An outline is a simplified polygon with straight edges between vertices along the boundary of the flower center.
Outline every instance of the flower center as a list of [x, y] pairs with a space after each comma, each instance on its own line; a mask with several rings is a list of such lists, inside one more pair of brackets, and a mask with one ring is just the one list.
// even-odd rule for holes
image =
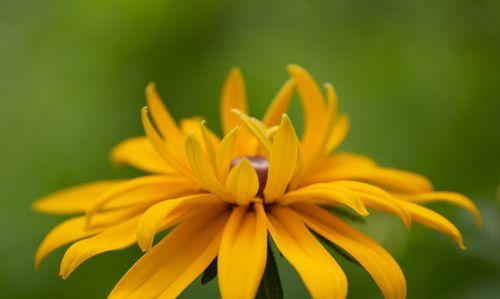
[[234, 159], [231, 163], [231, 168], [237, 165], [242, 159], [246, 158], [254, 169], [258, 177], [259, 184], [259, 188], [256, 196], [260, 198], [264, 198], [263, 193], [267, 180], [269, 164], [266, 158], [262, 156], [250, 156], [246, 157], [239, 157]]

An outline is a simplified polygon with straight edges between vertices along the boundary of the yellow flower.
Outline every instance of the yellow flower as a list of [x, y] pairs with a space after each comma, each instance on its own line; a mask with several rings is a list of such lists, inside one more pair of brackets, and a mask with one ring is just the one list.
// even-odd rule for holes
[[[457, 193], [433, 191], [430, 181], [417, 174], [379, 166], [367, 157], [351, 153], [335, 151], [348, 132], [348, 118], [338, 112], [336, 93], [331, 84], [325, 84], [325, 96], [307, 71], [296, 65], [290, 65], [290, 77], [270, 105], [262, 120], [248, 116], [244, 84], [239, 69], [232, 69], [222, 91], [220, 110], [224, 135], [222, 140], [207, 128], [204, 121], [194, 118], [176, 124], [151, 83], [146, 90], [147, 106], [141, 112], [146, 136], [127, 139], [112, 151], [112, 161], [129, 164], [152, 174], [128, 180], [101, 181], [65, 190], [36, 201], [35, 210], [55, 214], [86, 213], [59, 224], [44, 239], [36, 254], [36, 267], [49, 252], [74, 241], [62, 259], [60, 274], [65, 279], [84, 261], [103, 252], [122, 249], [137, 243], [145, 253], [115, 286], [108, 298], [175, 298], [217, 258], [219, 288], [223, 298], [254, 298], [266, 266], [268, 232], [281, 253], [295, 268], [313, 298], [344, 298], [347, 294], [347, 279], [342, 269], [311, 232], [316, 233], [346, 252], [359, 262], [373, 278], [385, 298], [406, 298], [406, 283], [402, 271], [391, 255], [375, 242], [323, 208], [327, 206], [344, 206], [363, 216], [368, 215], [368, 208], [395, 214], [408, 227], [414, 221], [449, 235], [463, 248], [462, 236], [456, 227], [442, 216], [420, 205], [431, 201], [446, 201], [470, 210], [480, 222], [480, 214], [471, 200]], [[304, 132], [299, 139], [286, 112], [295, 89], [299, 94], [304, 112]], [[172, 231], [153, 246], [156, 233], [174, 227]]]

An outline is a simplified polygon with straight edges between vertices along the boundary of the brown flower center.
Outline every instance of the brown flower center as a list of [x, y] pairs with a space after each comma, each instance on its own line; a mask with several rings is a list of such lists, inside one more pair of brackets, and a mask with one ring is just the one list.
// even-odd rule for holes
[[231, 163], [231, 168], [237, 165], [242, 159], [246, 158], [254, 169], [258, 177], [259, 184], [259, 188], [256, 196], [263, 199], [263, 191], [265, 187], [267, 179], [269, 166], [268, 162], [266, 158], [262, 156], [249, 156], [247, 157], [239, 157], [234, 159]]

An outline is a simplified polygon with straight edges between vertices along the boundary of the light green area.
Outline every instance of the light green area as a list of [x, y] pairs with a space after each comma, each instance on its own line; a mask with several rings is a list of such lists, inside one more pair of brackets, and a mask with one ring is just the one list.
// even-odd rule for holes
[[[383, 164], [419, 172], [430, 177], [439, 189], [459, 191], [472, 197], [482, 212], [485, 224], [482, 229], [475, 228], [472, 216], [457, 209], [441, 205], [433, 205], [456, 224], [463, 233], [468, 251], [460, 251], [448, 237], [415, 224], [409, 233], [394, 217], [375, 213], [361, 229], [383, 243], [400, 263], [408, 283], [409, 298], [500, 298], [500, 231], [499, 200], [495, 193], [500, 177], [500, 2], [491, 0], [419, 1], [265, 1], [49, 1], [0, 0], [0, 149], [2, 164], [0, 175], [0, 298], [103, 298], [126, 270], [140, 255], [138, 248], [103, 254], [85, 263], [65, 282], [58, 277], [58, 266], [64, 250], [59, 250], [46, 259], [37, 273], [33, 269], [33, 255], [43, 236], [63, 218], [36, 214], [29, 207], [33, 200], [60, 188], [99, 179], [134, 176], [139, 173], [126, 167], [111, 167], [108, 160], [109, 149], [123, 138], [141, 134], [139, 111], [144, 104], [143, 91], [147, 82], [155, 81], [174, 115], [179, 118], [195, 115], [205, 116], [210, 127], [218, 130], [218, 96], [223, 79], [231, 66], [240, 65], [246, 78], [252, 112], [259, 117], [287, 76], [285, 66], [292, 62], [306, 66], [321, 82], [332, 81], [339, 93], [341, 110], [349, 114], [352, 123], [351, 134], [342, 148], [369, 155]], [[348, 275], [350, 298], [379, 298], [380, 294], [368, 275], [357, 267], [339, 258]], [[306, 292], [296, 273], [281, 257], [277, 256], [286, 298], [305, 298]], [[182, 298], [211, 298], [219, 296], [215, 282], [201, 288], [198, 280], [183, 294]], [[295, 104], [291, 117], [299, 121], [298, 108]]]

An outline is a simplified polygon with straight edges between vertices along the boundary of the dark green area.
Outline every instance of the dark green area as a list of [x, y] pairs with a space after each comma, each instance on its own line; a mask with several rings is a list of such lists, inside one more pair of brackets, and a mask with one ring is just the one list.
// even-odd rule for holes
[[284, 295], [283, 292], [279, 272], [270, 241], [268, 241], [267, 256], [265, 270], [256, 295], [256, 299], [282, 299]]
[[[61, 188], [100, 179], [135, 176], [138, 172], [125, 167], [113, 167], [108, 160], [109, 150], [122, 139], [142, 134], [139, 111], [144, 104], [143, 92], [147, 82], [155, 81], [174, 115], [179, 119], [193, 115], [205, 116], [209, 126], [218, 130], [218, 99], [221, 85], [228, 70], [235, 65], [241, 66], [246, 79], [252, 114], [259, 116], [287, 77], [285, 66], [293, 62], [307, 67], [320, 82], [331, 81], [339, 93], [341, 110], [350, 115], [352, 131], [342, 149], [370, 155], [382, 164], [419, 172], [431, 178], [438, 189], [458, 191], [473, 197], [484, 216], [484, 228], [478, 229], [469, 213], [444, 205], [433, 205], [461, 229], [468, 250], [462, 251], [447, 237], [415, 224], [409, 233], [394, 216], [372, 213], [365, 225], [354, 223], [384, 245], [398, 260], [407, 278], [409, 298], [500, 298], [500, 236], [499, 197], [495, 197], [500, 179], [500, 2], [495, 0], [403, 1], [390, 0], [296, 1], [124, 1], [0, 0], [0, 149], [2, 164], [0, 175], [0, 293], [2, 298], [103, 298], [140, 255], [138, 247], [98, 256], [85, 263], [64, 282], [57, 276], [62, 249], [47, 258], [37, 273], [33, 269], [33, 254], [44, 235], [63, 218], [36, 214], [29, 207], [33, 200]], [[380, 294], [367, 273], [333, 252], [349, 277], [349, 298], [379, 298]], [[307, 293], [296, 272], [277, 254], [285, 298], [305, 298]], [[213, 298], [219, 296], [215, 279], [202, 287], [198, 279], [181, 297], [186, 298]], [[291, 113], [296, 122], [301, 118], [296, 102]]]

